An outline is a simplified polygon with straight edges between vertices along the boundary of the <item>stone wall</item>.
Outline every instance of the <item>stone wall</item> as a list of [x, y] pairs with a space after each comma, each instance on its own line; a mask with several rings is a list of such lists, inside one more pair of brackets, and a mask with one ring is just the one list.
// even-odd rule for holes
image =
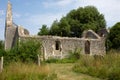
[[[44, 56], [46, 60], [47, 59], [50, 57], [61, 58], [63, 58], [69, 55], [70, 51], [74, 51], [76, 48], [81, 49], [81, 54], [86, 54], [85, 49], [85, 42], [88, 41], [89, 41], [90, 45], [90, 51], [89, 55], [104, 55], [105, 53], [105, 47], [104, 40], [102, 39], [92, 39], [76, 38], [61, 37], [55, 36], [21, 36], [20, 35], [19, 40], [22, 41], [29, 39], [35, 39], [41, 42], [42, 42]], [[57, 51], [56, 48], [56, 41], [57, 41], [61, 42], [59, 44], [59, 48]]]
[[51, 58], [49, 57], [62, 58], [67, 57], [70, 53], [70, 51], [74, 51], [76, 49], [81, 49], [81, 54], [98, 55], [102, 55], [102, 56], [106, 53], [105, 50], [105, 38], [101, 37], [99, 37], [96, 33], [91, 30], [88, 30], [88, 32], [84, 32], [84, 36], [82, 38], [68, 37], [51, 36], [35, 36], [29, 35], [29, 32], [23, 28], [18, 26], [16, 27], [7, 27], [6, 30], [5, 48], [6, 49], [10, 49], [15, 46], [17, 41], [25, 41], [31, 39], [33, 39], [41, 42], [42, 44], [42, 52], [44, 56], [42, 56], [46, 59]]
[[7, 27], [6, 30], [5, 34], [6, 32], [5, 37], [5, 50], [10, 49], [14, 46], [16, 41], [17, 35], [17, 28], [15, 27]]
[[90, 40], [90, 45], [91, 43], [90, 47], [90, 51], [91, 55], [101, 55], [101, 56], [105, 55], [106, 51], [105, 44], [105, 40], [103, 39], [100, 39], [96, 40]]

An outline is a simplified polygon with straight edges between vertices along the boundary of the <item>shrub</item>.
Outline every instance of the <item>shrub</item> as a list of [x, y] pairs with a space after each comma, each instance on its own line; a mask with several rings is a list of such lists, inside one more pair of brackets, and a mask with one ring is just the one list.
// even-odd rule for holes
[[82, 73], [91, 75], [92, 76], [98, 77], [103, 79], [114, 80], [120, 80], [120, 66], [119, 68], [120, 64], [120, 55], [117, 53], [110, 53], [105, 56], [104, 57], [104, 58], [95, 59], [94, 57], [90, 56], [81, 56], [80, 60], [77, 62], [73, 68], [74, 71], [78, 73]]
[[0, 57], [4, 56], [5, 52], [6, 53], [4, 49], [4, 43], [1, 39], [0, 41]]
[[0, 49], [0, 57], [4, 56], [5, 53], [6, 55], [6, 51], [4, 49]]
[[18, 62], [16, 61], [27, 62], [25, 63], [30, 62], [36, 62], [37, 60], [37, 56], [38, 54], [41, 55], [41, 43], [35, 40], [29, 40], [22, 42], [22, 41], [16, 45], [16, 46], [9, 51], [6, 51], [5, 55], [4, 53], [4, 57], [6, 64], [7, 64], [11, 62]]
[[116, 69], [112, 69], [109, 74], [108, 76], [108, 80], [120, 80], [120, 68], [118, 69], [119, 68]]
[[81, 49], [79, 48], [75, 48], [75, 50], [74, 51], [70, 51], [70, 55], [67, 57], [70, 59], [76, 59], [76, 60], [80, 59], [80, 57]]

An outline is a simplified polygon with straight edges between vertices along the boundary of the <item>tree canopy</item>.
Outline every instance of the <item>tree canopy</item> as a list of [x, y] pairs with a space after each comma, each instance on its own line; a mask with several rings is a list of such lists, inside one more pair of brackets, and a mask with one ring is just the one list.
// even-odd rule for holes
[[109, 49], [120, 49], [120, 22], [116, 23], [110, 30], [110, 32], [108, 36], [108, 41], [107, 42]]
[[59, 33], [60, 33], [58, 24], [59, 24], [58, 20], [55, 20], [52, 25], [50, 29], [50, 34], [53, 35], [59, 35]]
[[38, 35], [48, 35], [49, 33], [49, 27], [48, 29], [47, 25], [42, 25], [42, 28], [40, 28], [40, 32], [39, 30]]
[[62, 17], [60, 21], [55, 20], [50, 28], [50, 30], [49, 34], [52, 35], [62, 36], [77, 37], [81, 37], [82, 32], [85, 30], [91, 29], [95, 31], [96, 32], [101, 29], [106, 27], [106, 22], [104, 18], [104, 15], [99, 12], [96, 7], [92, 6], [88, 6], [84, 7], [80, 7], [77, 9], [71, 10], [67, 15]]

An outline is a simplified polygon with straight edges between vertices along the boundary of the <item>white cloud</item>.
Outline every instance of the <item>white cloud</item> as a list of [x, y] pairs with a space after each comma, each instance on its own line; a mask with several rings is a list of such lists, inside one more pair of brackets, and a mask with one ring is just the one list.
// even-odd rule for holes
[[[47, 1], [43, 3], [44, 6], [48, 8], [50, 7], [53, 8], [55, 7], [56, 8], [66, 7], [64, 9], [68, 8], [70, 10], [75, 9], [79, 7], [84, 7], [85, 6], [92, 5], [96, 7], [98, 8], [96, 9], [98, 9], [100, 13], [104, 14], [105, 18], [107, 22], [107, 26], [113, 26], [115, 23], [120, 21], [120, 0], [60, 0], [54, 1], [56, 0], [49, 0], [51, 1]], [[63, 13], [65, 13], [64, 11]]]
[[61, 15], [63, 14], [60, 13], [58, 14], [44, 14], [36, 15], [28, 16], [30, 17], [25, 20], [28, 24], [29, 23], [36, 25], [40, 25], [45, 24], [49, 26], [51, 25], [53, 21], [57, 19], [58, 21], [62, 16]]
[[45, 14], [35, 15], [35, 14], [31, 16], [30, 15], [25, 17], [26, 18], [22, 19], [21, 23], [24, 23], [20, 25], [22, 25], [30, 31], [30, 33], [35, 34], [37, 34], [38, 30], [39, 32], [39, 27], [40, 29], [42, 25], [45, 24], [49, 27], [50, 27], [53, 22], [53, 21], [57, 19], [58, 20], [60, 20], [61, 16], [62, 18], [63, 13], [54, 14], [50, 13]]
[[78, 0], [77, 3], [74, 4], [74, 8], [82, 7], [90, 5], [92, 5], [96, 7], [97, 7], [98, 10], [103, 14], [104, 14], [105, 18], [107, 22], [107, 26], [113, 26], [115, 23], [120, 21], [120, 0]]
[[48, 8], [49, 7], [56, 7], [54, 6], [64, 7], [69, 5], [75, 1], [76, 0], [59, 0], [55, 1], [49, 1], [43, 2], [43, 5]]
[[[113, 26], [116, 22], [120, 21], [120, 4], [119, 6], [120, 1], [114, 0], [105, 0], [107, 1], [101, 0], [62, 0], [54, 1], [55, 0], [51, 1], [44, 2], [44, 6], [49, 7], [53, 7], [51, 8], [57, 7], [55, 8], [67, 6], [66, 8], [70, 7], [69, 8], [69, 10], [76, 9], [76, 8], [85, 6], [92, 5], [98, 8], [99, 11], [105, 15], [105, 18], [107, 22], [107, 26]], [[30, 32], [34, 33], [38, 32], [38, 29], [43, 25], [41, 24], [45, 24], [49, 26], [53, 23], [53, 21], [57, 19], [60, 20], [60, 19], [63, 15], [67, 14], [67, 11], [63, 11], [65, 10], [61, 11], [61, 13], [57, 12], [55, 13], [57, 14], [55, 14], [51, 12], [51, 15], [50, 13], [37, 15], [34, 14], [34, 15], [28, 17], [28, 15], [24, 22], [29, 25], [28, 27], [30, 31]], [[32, 27], [34, 26], [34, 27], [34, 31]], [[33, 26], [31, 26], [32, 24]]]
[[[30, 16], [30, 13], [25, 13], [24, 15], [26, 19], [22, 19], [21, 22], [26, 28], [30, 30], [31, 33], [35, 34], [42, 25], [43, 24], [45, 24], [49, 26], [53, 23], [53, 21], [57, 19], [59, 20], [63, 15], [67, 14], [67, 12], [68, 12], [66, 8], [70, 9], [68, 10], [76, 9], [76, 8], [85, 6], [92, 5], [98, 8], [99, 11], [105, 15], [105, 18], [107, 22], [108, 27], [109, 26], [113, 26], [116, 22], [120, 21], [120, 1], [116, 0], [45, 0], [42, 4], [45, 6], [43, 7], [50, 8], [48, 7], [53, 8], [60, 8], [59, 11], [57, 9], [55, 13], [52, 12], [52, 8], [51, 11], [44, 14], [44, 11], [43, 14], [35, 15], [37, 14], [32, 14], [32, 16]], [[16, 13], [12, 14], [18, 18], [22, 16], [21, 15]]]

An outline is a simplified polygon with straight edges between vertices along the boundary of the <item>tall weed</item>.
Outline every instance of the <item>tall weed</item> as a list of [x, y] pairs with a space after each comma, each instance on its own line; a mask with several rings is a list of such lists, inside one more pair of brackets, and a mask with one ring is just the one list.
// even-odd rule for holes
[[16, 63], [12, 63], [4, 69], [2, 73], [0, 73], [0, 80], [48, 80], [49, 77], [51, 80], [53, 80], [57, 78], [57, 77], [55, 73], [51, 73], [49, 67], [45, 66], [47, 65], [42, 66], [38, 66], [35, 64], [27, 64], [23, 63], [25, 64], [18, 62]]
[[82, 73], [91, 75], [92, 76], [98, 77], [103, 79], [114, 80], [120, 80], [120, 54], [117, 52], [118, 53], [114, 52], [108, 52], [110, 53], [103, 57], [102, 58], [98, 56], [99, 57], [94, 58], [93, 56], [82, 56], [78, 62], [77, 62], [73, 68], [74, 71], [78, 73]]

